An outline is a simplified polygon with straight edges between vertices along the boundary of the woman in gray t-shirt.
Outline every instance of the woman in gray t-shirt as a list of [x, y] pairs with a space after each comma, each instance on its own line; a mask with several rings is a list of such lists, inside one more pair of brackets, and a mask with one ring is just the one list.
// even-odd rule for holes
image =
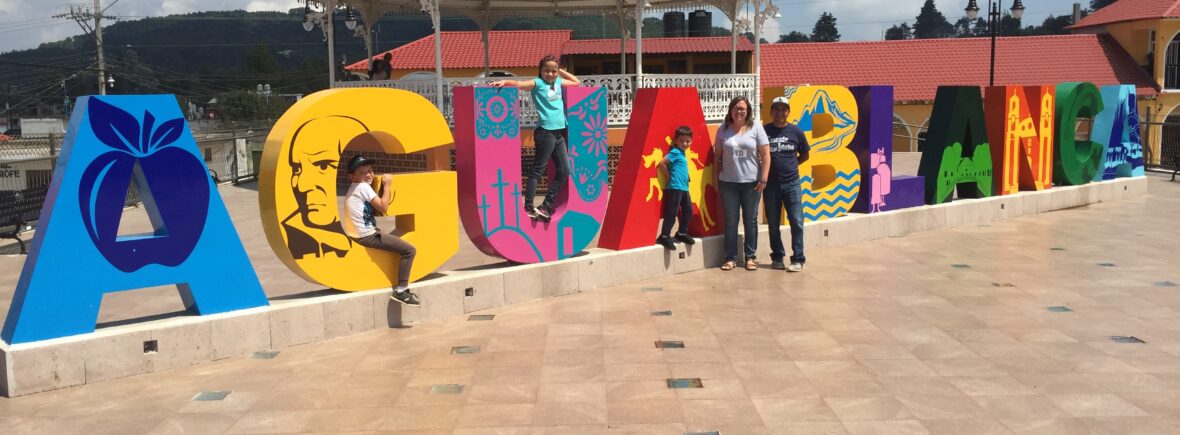
[[756, 261], [758, 204], [762, 190], [766, 187], [770, 163], [769, 141], [762, 125], [753, 122], [752, 106], [745, 97], [739, 96], [730, 101], [728, 114], [717, 132], [714, 143], [715, 167], [719, 172], [719, 188], [724, 214], [724, 239], [726, 258], [721, 270], [731, 270], [736, 266], [737, 244], [737, 230], [740, 213], [745, 235], [744, 251], [747, 270], [755, 270], [759, 267]]

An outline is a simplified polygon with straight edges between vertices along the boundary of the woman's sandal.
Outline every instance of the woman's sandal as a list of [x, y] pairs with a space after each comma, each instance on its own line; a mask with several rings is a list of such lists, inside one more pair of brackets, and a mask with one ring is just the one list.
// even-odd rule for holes
[[726, 260], [721, 267], [721, 270], [726, 271], [733, 270], [736, 266], [736, 262], [733, 260]]
[[745, 268], [749, 271], [754, 271], [758, 269], [758, 265], [756, 261], [752, 259], [747, 259]]

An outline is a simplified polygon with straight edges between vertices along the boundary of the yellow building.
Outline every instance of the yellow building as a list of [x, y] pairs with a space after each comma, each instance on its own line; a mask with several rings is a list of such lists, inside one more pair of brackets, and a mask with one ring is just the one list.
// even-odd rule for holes
[[[1089, 15], [1070, 28], [1074, 33], [1081, 33], [1107, 35], [1115, 40], [1143, 71], [1148, 72], [1160, 91], [1155, 99], [1146, 101], [1141, 97], [1139, 102], [1141, 118], [1146, 125], [1143, 138], [1146, 164], [1167, 166], [1173, 168], [1180, 162], [1180, 85], [1180, 1], [1120, 0]], [[1164, 122], [1177, 123], [1176, 127], [1159, 125]]]

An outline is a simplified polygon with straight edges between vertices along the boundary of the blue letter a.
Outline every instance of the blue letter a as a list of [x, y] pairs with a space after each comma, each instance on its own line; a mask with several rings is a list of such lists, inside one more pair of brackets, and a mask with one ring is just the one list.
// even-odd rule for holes
[[[140, 96], [84, 97], [78, 99], [45, 201], [29, 255], [26, 259], [1, 336], [10, 344], [23, 343], [93, 332], [104, 293], [171, 284], [176, 284], [187, 309], [201, 315], [268, 305], [267, 300], [173, 95]], [[118, 232], [129, 185], [139, 192], [154, 230], [149, 234], [121, 237]]]

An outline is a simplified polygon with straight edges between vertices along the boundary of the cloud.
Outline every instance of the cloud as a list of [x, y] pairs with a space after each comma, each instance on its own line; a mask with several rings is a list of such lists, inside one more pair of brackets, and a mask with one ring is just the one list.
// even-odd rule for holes
[[248, 11], [279, 11], [284, 12], [292, 8], [300, 6], [298, 4], [288, 1], [267, 1], [253, 0], [244, 8]]

